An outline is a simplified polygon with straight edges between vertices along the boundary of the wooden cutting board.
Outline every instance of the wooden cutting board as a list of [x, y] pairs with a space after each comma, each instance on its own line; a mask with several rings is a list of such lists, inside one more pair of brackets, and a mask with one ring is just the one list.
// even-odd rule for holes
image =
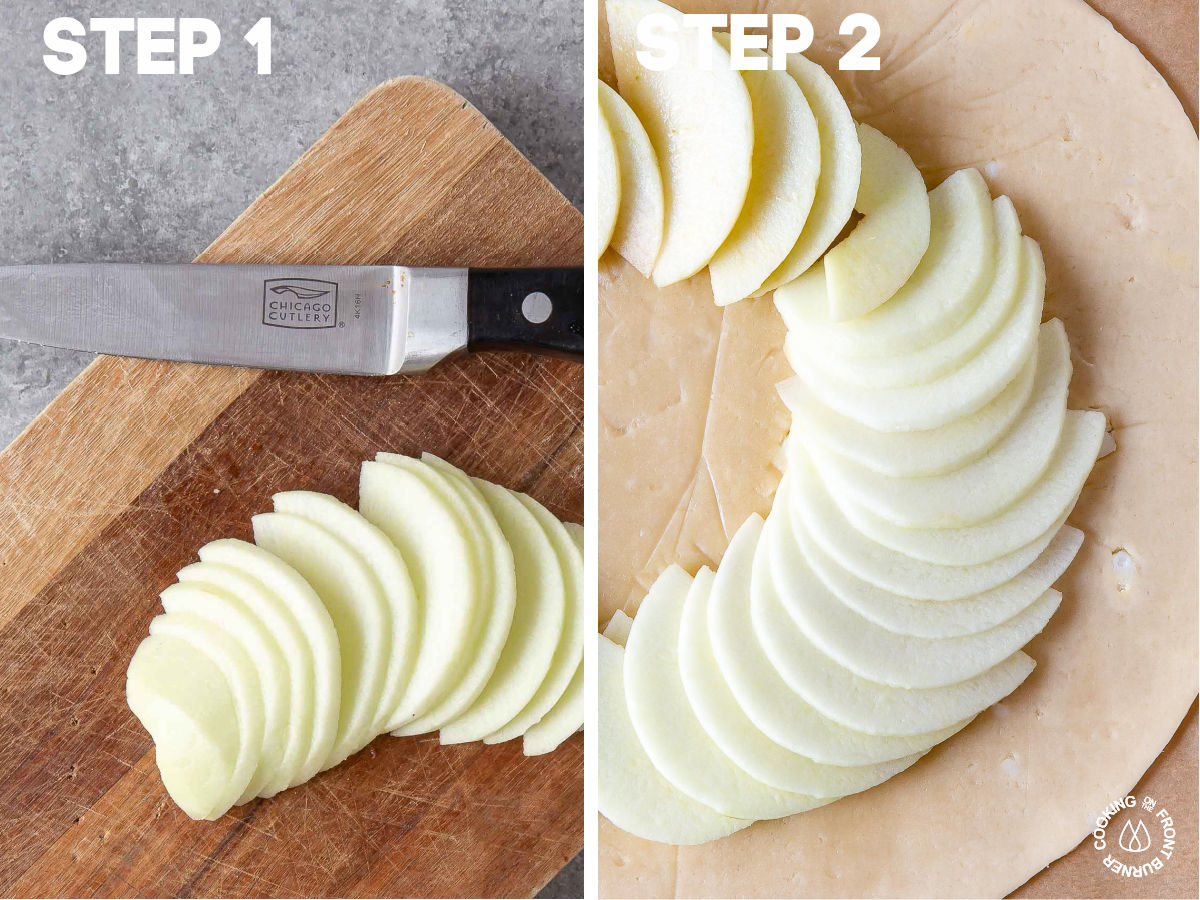
[[[159, 606], [157, 595], [204, 542], [227, 535], [250, 539], [250, 515], [270, 508], [269, 495], [283, 489], [313, 488], [356, 503], [359, 462], [384, 449], [412, 454], [429, 449], [475, 474], [532, 494], [563, 518], [582, 520], [582, 366], [519, 355], [479, 355], [446, 363], [427, 376], [378, 379], [273, 373], [106, 358], [93, 362], [0, 457], [0, 892], [12, 896], [531, 896], [583, 846], [581, 736], [546, 757], [525, 759], [519, 743], [441, 747], [435, 738], [379, 739], [347, 763], [275, 798], [239, 807], [215, 823], [191, 822], [172, 804], [158, 780], [150, 740], [124, 704], [124, 668]], [[452, 90], [422, 78], [387, 82], [358, 103], [200, 256], [201, 262], [511, 266], [579, 264], [582, 258], [582, 217], [483, 116]]]

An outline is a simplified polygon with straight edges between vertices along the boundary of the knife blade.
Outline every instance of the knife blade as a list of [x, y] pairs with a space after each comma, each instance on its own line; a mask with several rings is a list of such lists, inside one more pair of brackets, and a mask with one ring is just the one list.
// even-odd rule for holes
[[0, 338], [119, 356], [258, 368], [369, 375], [423, 372], [459, 351], [495, 349], [519, 350], [583, 360], [583, 272], [581, 268], [490, 269], [354, 266], [219, 265], [195, 264], [80, 264], [0, 266]]

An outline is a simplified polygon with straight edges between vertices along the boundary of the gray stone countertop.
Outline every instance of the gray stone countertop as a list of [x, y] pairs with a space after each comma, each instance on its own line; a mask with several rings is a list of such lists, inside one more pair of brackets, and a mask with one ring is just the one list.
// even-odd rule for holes
[[[68, 262], [185, 262], [191, 260], [361, 96], [386, 79], [407, 74], [427, 75], [451, 86], [477, 106], [576, 206], [583, 208], [583, 6], [568, 0], [277, 0], [256, 6], [236, 0], [152, 3], [99, 0], [87, 5], [29, 0], [4, 0], [0, 30], [0, 264]], [[133, 34], [122, 35], [121, 74], [104, 74], [101, 34], [81, 38], [90, 55], [84, 70], [72, 76], [53, 75], [43, 63], [42, 29], [55, 16], [203, 15], [221, 28], [222, 43], [217, 55], [197, 60], [195, 76], [137, 76]], [[0, 340], [0, 447], [7, 445], [92, 358], [89, 354], [49, 349]], [[241, 38], [261, 15], [271, 15], [273, 27], [273, 75], [255, 75], [255, 51]], [[582, 866], [579, 857], [542, 892], [547, 897], [582, 897]]]

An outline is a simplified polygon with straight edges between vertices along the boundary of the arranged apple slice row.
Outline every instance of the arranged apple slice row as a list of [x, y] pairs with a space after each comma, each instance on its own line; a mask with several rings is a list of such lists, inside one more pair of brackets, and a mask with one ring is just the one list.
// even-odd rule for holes
[[527, 755], [550, 752], [583, 725], [582, 529], [562, 523], [531, 497], [470, 477], [431, 454], [418, 459], [381, 453], [362, 467], [359, 511], [327, 495], [300, 490], [275, 495], [274, 511], [253, 517], [255, 544], [230, 539], [211, 542], [161, 595], [163, 609], [130, 662], [126, 683], [129, 706], [155, 740], [158, 767], [169, 794], [193, 818], [215, 819], [234, 805], [273, 795], [343, 761], [382, 733], [415, 734], [440, 730], [443, 743], [483, 740], [492, 743], [523, 736]]

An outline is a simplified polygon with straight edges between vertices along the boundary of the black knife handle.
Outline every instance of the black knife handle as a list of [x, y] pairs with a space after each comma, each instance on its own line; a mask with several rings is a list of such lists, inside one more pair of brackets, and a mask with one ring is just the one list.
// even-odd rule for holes
[[559, 357], [581, 362], [584, 354], [584, 314], [583, 268], [579, 267], [564, 268], [492, 269], [469, 269], [467, 294], [468, 350], [512, 350]]

